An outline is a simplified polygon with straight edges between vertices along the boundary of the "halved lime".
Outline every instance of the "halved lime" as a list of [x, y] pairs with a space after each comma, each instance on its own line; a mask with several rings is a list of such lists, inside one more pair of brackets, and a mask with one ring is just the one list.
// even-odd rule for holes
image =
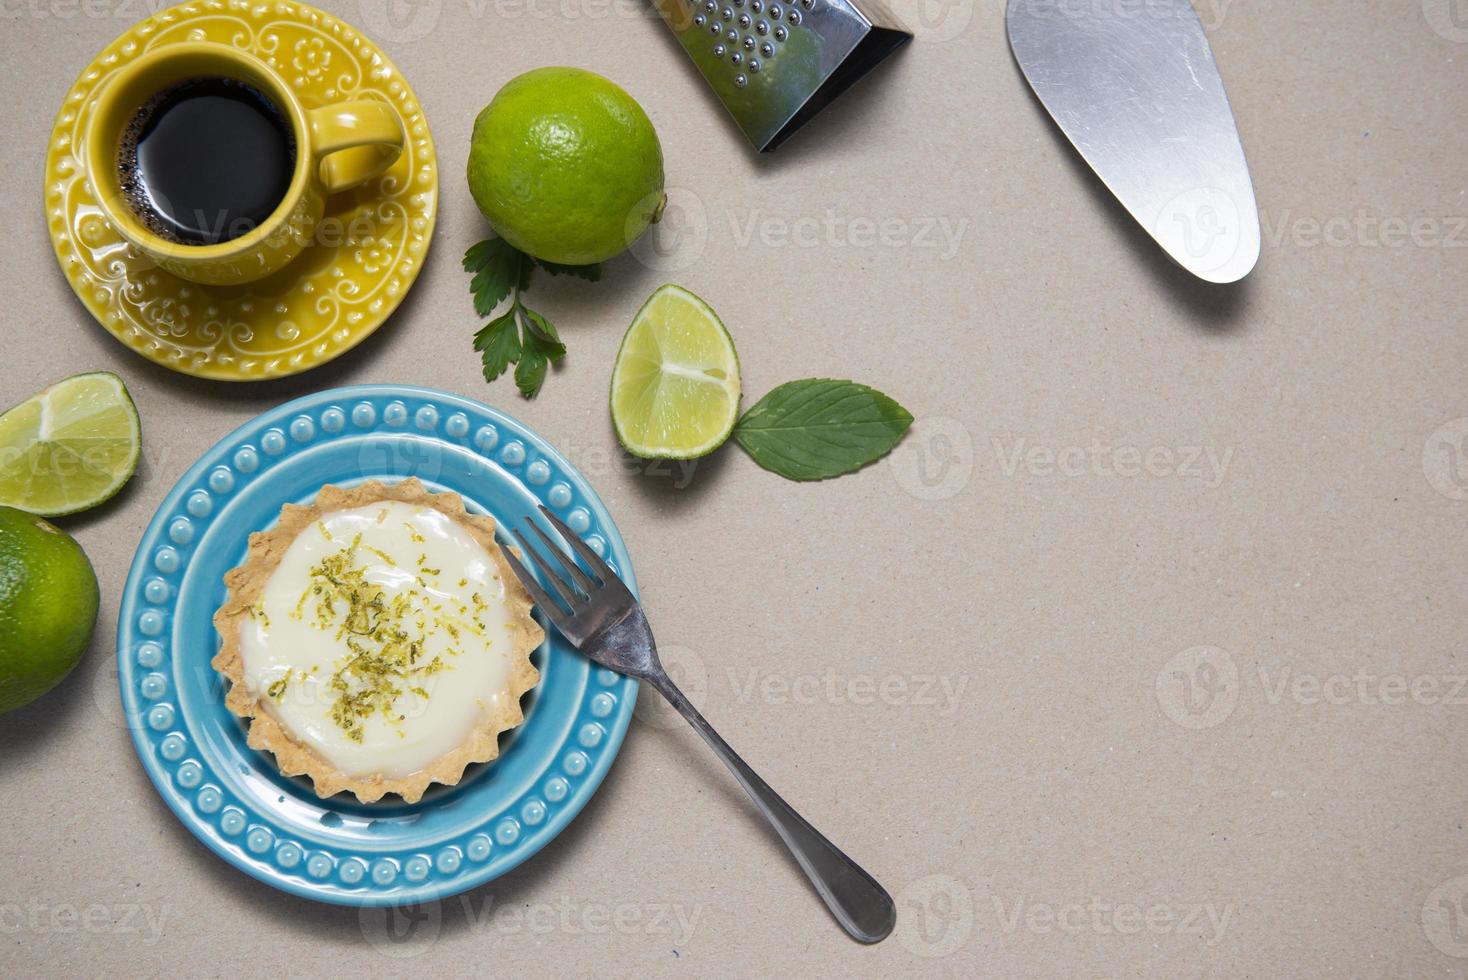
[[656, 290], [636, 315], [623, 340], [612, 370], [610, 402], [613, 422], [620, 442], [629, 452], [640, 457], [687, 459], [707, 455], [727, 440], [737, 420], [740, 395], [739, 361], [731, 338], [714, 311], [700, 297], [670, 283]]
[[94, 507], [115, 495], [136, 470], [142, 444], [137, 412], [121, 379], [111, 372], [95, 372], [68, 377], [0, 415], [0, 503], [42, 516], [61, 516]]

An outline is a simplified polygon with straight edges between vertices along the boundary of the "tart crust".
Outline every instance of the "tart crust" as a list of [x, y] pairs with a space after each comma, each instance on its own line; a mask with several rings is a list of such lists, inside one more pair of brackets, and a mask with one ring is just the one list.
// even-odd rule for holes
[[[272, 753], [281, 772], [288, 776], [305, 775], [312, 780], [316, 794], [323, 799], [347, 790], [366, 804], [393, 793], [410, 803], [417, 802], [431, 783], [458, 784], [468, 764], [494, 760], [498, 754], [498, 735], [524, 721], [519, 699], [539, 682], [539, 675], [529, 656], [544, 640], [544, 632], [531, 615], [532, 599], [511, 570], [495, 538], [496, 524], [492, 518], [468, 514], [458, 493], [431, 493], [415, 477], [392, 485], [373, 480], [352, 489], [324, 485], [312, 506], [284, 505], [275, 529], [250, 534], [246, 561], [223, 576], [229, 595], [212, 619], [223, 643], [211, 665], [232, 682], [224, 703], [230, 711], [248, 722], [248, 746]], [[491, 557], [504, 584], [512, 646], [506, 704], [482, 720], [459, 747], [435, 759], [424, 768], [405, 777], [347, 775], [295, 738], [265, 709], [262, 693], [250, 690], [245, 681], [241, 637], [242, 623], [297, 535], [326, 514], [385, 501], [396, 501], [432, 508], [458, 522]]]

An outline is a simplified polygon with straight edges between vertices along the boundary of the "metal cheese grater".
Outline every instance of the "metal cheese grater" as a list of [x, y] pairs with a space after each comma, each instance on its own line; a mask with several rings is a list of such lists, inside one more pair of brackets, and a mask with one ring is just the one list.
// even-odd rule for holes
[[894, 50], [913, 37], [878, 0], [654, 0], [661, 15], [752, 144], [760, 151], [772, 150]]

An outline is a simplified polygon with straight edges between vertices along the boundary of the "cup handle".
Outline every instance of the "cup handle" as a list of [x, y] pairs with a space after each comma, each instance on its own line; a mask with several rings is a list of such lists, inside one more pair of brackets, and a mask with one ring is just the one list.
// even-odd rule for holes
[[360, 100], [329, 105], [307, 112], [307, 121], [313, 152], [318, 164], [320, 177], [328, 193], [336, 193], [372, 179], [387, 170], [401, 156], [405, 138], [403, 124], [397, 112], [386, 103], [370, 100]]

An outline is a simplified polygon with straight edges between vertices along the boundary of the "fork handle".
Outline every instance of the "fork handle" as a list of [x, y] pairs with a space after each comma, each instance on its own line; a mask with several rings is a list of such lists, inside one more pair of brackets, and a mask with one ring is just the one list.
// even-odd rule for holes
[[894, 927], [896, 915], [895, 903], [879, 883], [813, 827], [760, 778], [721, 737], [664, 672], [658, 671], [646, 678], [699, 733], [730, 770], [787, 847], [839, 924], [855, 939], [864, 943], [876, 943], [887, 937]]

